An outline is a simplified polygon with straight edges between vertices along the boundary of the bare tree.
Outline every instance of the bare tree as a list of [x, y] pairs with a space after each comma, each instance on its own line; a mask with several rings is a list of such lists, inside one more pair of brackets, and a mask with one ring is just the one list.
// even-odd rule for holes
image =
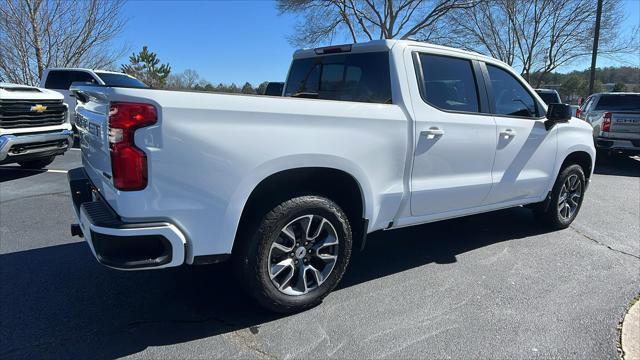
[[[520, 69], [523, 76], [529, 81], [539, 87], [542, 76], [591, 54], [591, 49], [596, 12], [596, 2], [591, 0], [490, 0], [480, 4], [472, 10], [462, 8], [456, 16], [446, 16], [439, 34], [431, 37], [431, 41], [453, 46], [469, 49], [490, 55]], [[638, 54], [637, 30], [633, 31], [631, 37], [621, 37], [620, 28], [622, 24], [621, 3], [617, 0], [604, 0], [604, 6], [600, 39], [602, 46], [600, 52], [605, 56], [615, 56], [621, 54]]]
[[112, 42], [120, 33], [127, 21], [121, 14], [124, 0], [85, 0], [79, 1], [57, 0], [1, 0], [0, 5], [0, 76], [7, 81], [34, 85], [38, 83], [44, 69], [51, 67], [68, 67], [113, 68], [115, 61], [123, 55], [126, 49], [114, 49]]
[[298, 14], [301, 18], [300, 23], [296, 26], [295, 33], [290, 39], [291, 43], [297, 46], [315, 45], [326, 41], [331, 42], [335, 37], [340, 36], [351, 42], [365, 41], [377, 39], [407, 39], [420, 34], [427, 36], [443, 16], [457, 9], [471, 9], [481, 0], [331, 0], [278, 0], [277, 5], [280, 12]]

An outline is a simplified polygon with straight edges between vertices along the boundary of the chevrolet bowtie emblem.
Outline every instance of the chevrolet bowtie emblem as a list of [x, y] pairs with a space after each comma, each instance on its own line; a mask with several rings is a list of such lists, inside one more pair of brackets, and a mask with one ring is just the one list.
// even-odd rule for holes
[[47, 108], [48, 107], [40, 104], [36, 104], [29, 109], [32, 111], [38, 112], [40, 113], [44, 112]]

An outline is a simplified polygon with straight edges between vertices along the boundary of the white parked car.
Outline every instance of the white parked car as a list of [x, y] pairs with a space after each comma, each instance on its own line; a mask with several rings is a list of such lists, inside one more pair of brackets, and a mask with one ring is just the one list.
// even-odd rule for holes
[[75, 122], [75, 114], [76, 100], [70, 90], [70, 86], [75, 82], [83, 82], [100, 85], [107, 86], [129, 87], [136, 88], [149, 88], [139, 80], [127, 74], [117, 72], [102, 70], [97, 70], [82, 68], [48, 68], [43, 71], [39, 87], [56, 91], [64, 94], [64, 102], [69, 108], [69, 117], [72, 124]]
[[578, 214], [594, 166], [595, 152], [589, 124], [570, 116], [568, 105], [555, 104], [548, 107], [512, 68], [492, 58], [459, 50], [412, 41], [381, 41], [297, 51], [294, 55], [282, 98], [77, 85], [73, 90], [78, 99], [77, 111], [83, 166], [68, 173], [79, 225], [72, 225], [72, 234], [84, 235], [99, 263], [118, 269], [146, 269], [217, 262], [232, 258], [241, 283], [264, 307], [281, 312], [297, 311], [317, 304], [336, 286], [345, 271], [353, 249], [362, 248], [367, 233], [529, 204], [542, 222], [556, 229], [568, 227]]
[[67, 108], [60, 93], [34, 87], [7, 83], [0, 83], [0, 164], [17, 163], [23, 167], [35, 169], [44, 168], [54, 160], [55, 156], [63, 154], [72, 144], [72, 131], [68, 119]]

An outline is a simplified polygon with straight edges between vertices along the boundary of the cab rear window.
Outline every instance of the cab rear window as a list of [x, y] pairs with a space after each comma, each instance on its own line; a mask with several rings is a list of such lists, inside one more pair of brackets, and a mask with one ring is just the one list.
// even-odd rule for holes
[[392, 103], [390, 78], [389, 57], [389, 52], [373, 52], [369, 53], [332, 55], [294, 60], [291, 67], [286, 85], [284, 96], [331, 100], [377, 103]]
[[595, 110], [614, 111], [640, 111], [640, 94], [613, 94], [611, 95], [602, 95], [598, 101]]

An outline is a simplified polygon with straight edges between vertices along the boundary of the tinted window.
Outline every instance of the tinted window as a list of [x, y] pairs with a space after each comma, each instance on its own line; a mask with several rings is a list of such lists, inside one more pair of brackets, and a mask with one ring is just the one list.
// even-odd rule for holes
[[423, 77], [422, 97], [428, 103], [441, 109], [457, 111], [474, 112], [479, 112], [478, 97], [476, 82], [471, 62], [467, 60], [443, 56], [419, 54]]
[[389, 52], [375, 52], [373, 53], [330, 55], [313, 58], [294, 60], [292, 64], [286, 85], [285, 96], [301, 97], [334, 100], [380, 103], [391, 103], [391, 92], [389, 62]]
[[107, 86], [120, 87], [145, 88], [149, 87], [139, 80], [124, 74], [111, 73], [107, 73], [97, 72], [97, 74], [100, 78]]
[[494, 108], [496, 114], [512, 116], [531, 117], [537, 116], [537, 107], [534, 99], [522, 84], [514, 77], [509, 73], [501, 69], [491, 65], [487, 65], [487, 69], [490, 77], [493, 90], [494, 100]]
[[45, 88], [49, 89], [68, 90], [73, 82], [84, 82], [97, 83], [93, 76], [88, 73], [80, 71], [60, 71], [54, 70], [49, 72], [45, 84]]
[[280, 82], [269, 82], [266, 87], [265, 90], [264, 95], [277, 96], [282, 96], [283, 89], [284, 87], [284, 83]]
[[558, 94], [554, 92], [537, 92], [540, 97], [547, 105], [553, 103], [561, 103], [561, 100]]
[[616, 95], [602, 95], [598, 101], [595, 110], [616, 111], [640, 111], [640, 94], [618, 94]]

